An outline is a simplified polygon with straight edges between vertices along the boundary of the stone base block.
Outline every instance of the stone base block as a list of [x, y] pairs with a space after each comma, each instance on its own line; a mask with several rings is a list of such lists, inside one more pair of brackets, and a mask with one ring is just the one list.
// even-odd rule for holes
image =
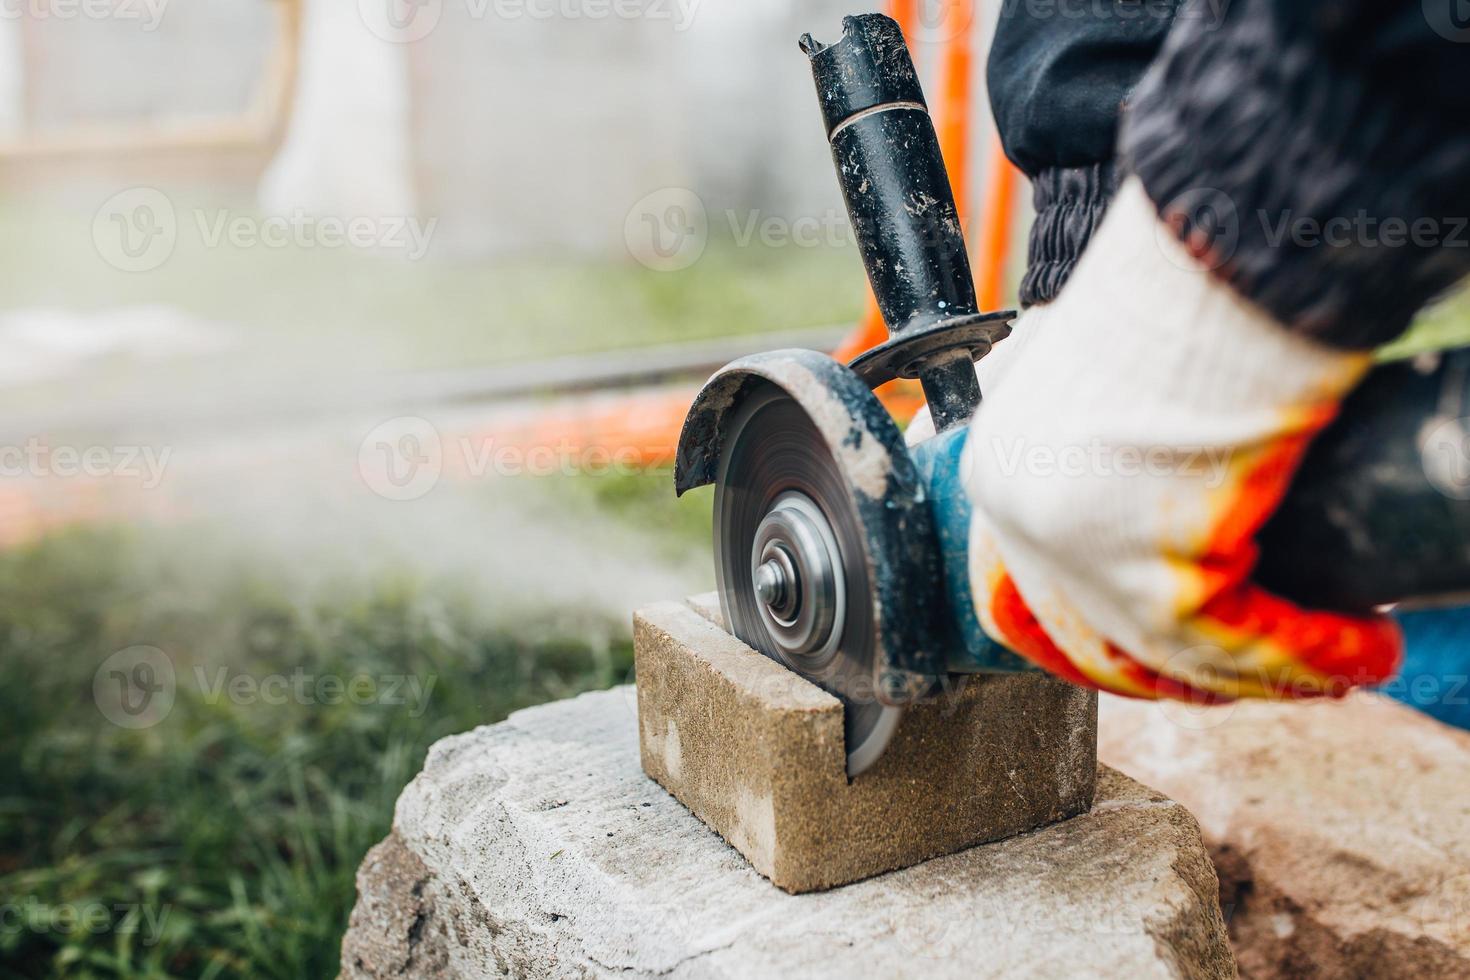
[[[1356, 694], [1342, 701], [1295, 703], [1247, 702], [1200, 710], [1107, 697], [1101, 703], [1101, 755], [1106, 762], [1164, 791], [1198, 817], [1221, 879], [1223, 903], [1242, 976], [1258, 980], [1292, 980], [1303, 977], [1410, 977], [1427, 980], [1470, 978], [1470, 735], [1375, 694]], [[1463, 678], [1407, 678], [1412, 683], [1440, 682], [1445, 697], [1455, 697]]]
[[662, 603], [635, 615], [635, 650], [642, 768], [744, 856], [756, 870], [787, 892], [802, 893], [842, 885], [1076, 816], [1090, 808], [1096, 788], [1096, 695], [1040, 675], [973, 677], [930, 702], [909, 708], [893, 743], [876, 766], [852, 781], [846, 775], [842, 706], [838, 700], [737, 640], [714, 622], [707, 600]]
[[342, 946], [342, 976], [348, 980], [437, 980], [498, 976], [594, 980], [887, 980], [908, 977], [938, 980], [1104, 977], [1225, 980], [1235, 974], [1217, 898], [1218, 886], [1194, 821], [1185, 809], [1108, 769], [1099, 773], [1096, 805], [1086, 815], [840, 889], [797, 896], [779, 891], [640, 770], [633, 689], [622, 688], [518, 712], [502, 723], [442, 740], [398, 801], [393, 833], [367, 856], [358, 873], [358, 901]]

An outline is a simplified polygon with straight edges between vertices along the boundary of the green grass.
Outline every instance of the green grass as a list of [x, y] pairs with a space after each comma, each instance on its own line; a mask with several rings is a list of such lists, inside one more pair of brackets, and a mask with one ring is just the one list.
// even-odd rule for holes
[[[389, 828], [394, 800], [436, 738], [497, 720], [521, 707], [625, 681], [632, 667], [626, 623], [572, 615], [551, 605], [487, 617], [484, 595], [470, 593], [451, 578], [402, 569], [321, 577], [305, 590], [296, 576], [215, 529], [190, 527], [74, 530], [0, 556], [0, 658], [7, 680], [0, 693], [0, 959], [2, 977], [329, 977], [337, 970], [338, 947], [354, 897], [354, 872], [363, 855]], [[666, 474], [549, 485], [569, 514], [600, 513], [605, 519], [647, 522], [658, 548], [685, 553], [706, 546], [708, 500], [673, 504]], [[135, 731], [108, 722], [94, 696], [94, 679], [107, 656], [139, 643], [164, 651], [176, 678], [174, 707], [159, 723]], [[312, 688], [277, 705], [217, 688], [221, 670], [258, 681], [274, 676], [405, 678], [405, 704], [330, 704]], [[64, 916], [96, 916], [85, 929]]]

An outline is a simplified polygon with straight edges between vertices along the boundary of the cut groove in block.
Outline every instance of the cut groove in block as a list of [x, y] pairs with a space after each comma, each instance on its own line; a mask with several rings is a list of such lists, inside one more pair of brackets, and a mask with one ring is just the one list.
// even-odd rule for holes
[[786, 891], [797, 893], [834, 887], [1072, 817], [1089, 809], [1096, 788], [1096, 695], [1040, 674], [968, 677], [934, 700], [908, 708], [895, 741], [874, 768], [849, 782], [846, 772], [842, 706], [837, 699], [745, 645], [718, 626], [717, 606], [702, 596], [686, 604], [666, 602], [641, 610], [634, 618], [640, 749], [643, 769], [747, 858], [754, 868]]

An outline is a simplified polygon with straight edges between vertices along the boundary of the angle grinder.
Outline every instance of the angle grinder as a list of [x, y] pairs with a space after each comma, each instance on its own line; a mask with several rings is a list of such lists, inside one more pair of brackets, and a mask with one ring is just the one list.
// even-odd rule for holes
[[[846, 366], [812, 350], [774, 351], [737, 360], [715, 374], [696, 398], [681, 433], [675, 476], [677, 493], [714, 483], [716, 573], [722, 610], [733, 635], [844, 701], [848, 775], [856, 777], [874, 764], [897, 732], [905, 707], [941, 688], [949, 676], [1033, 669], [984, 633], [975, 614], [966, 558], [971, 509], [959, 475], [970, 419], [982, 402], [973, 364], [1009, 333], [1013, 313], [980, 311], [957, 210], [918, 76], [898, 24], [877, 14], [845, 19], [842, 39], [827, 46], [806, 35], [799, 44], [811, 61], [827, 136], [859, 249], [890, 337]], [[1445, 601], [1470, 594], [1470, 416], [1470, 347], [1379, 367], [1347, 401], [1336, 423], [1314, 443], [1287, 498], [1261, 535], [1257, 582], [1286, 598], [1316, 607], [1358, 612], [1392, 603]], [[921, 383], [938, 433], [912, 449], [872, 390], [899, 377]]]

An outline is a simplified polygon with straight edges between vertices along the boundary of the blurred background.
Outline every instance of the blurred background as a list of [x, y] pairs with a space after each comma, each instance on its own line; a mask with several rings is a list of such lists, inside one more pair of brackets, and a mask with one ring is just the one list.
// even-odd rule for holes
[[[0, 6], [0, 660], [0, 977], [331, 977], [361, 855], [387, 832], [396, 797], [436, 738], [500, 719], [517, 707], [630, 680], [629, 613], [638, 604], [712, 588], [707, 491], [676, 502], [669, 470], [678, 423], [702, 377], [738, 354], [788, 345], [855, 352], [873, 337], [866, 287], [834, 178], [799, 34], [835, 39], [842, 16], [883, 6], [878, 0], [20, 0]], [[983, 87], [984, 49], [998, 4], [900, 3], [926, 77], [990, 299], [1009, 303], [1028, 196], [997, 159]], [[1464, 335], [1459, 301], [1434, 313], [1402, 350]], [[895, 414], [913, 411], [912, 393], [892, 391]]]

